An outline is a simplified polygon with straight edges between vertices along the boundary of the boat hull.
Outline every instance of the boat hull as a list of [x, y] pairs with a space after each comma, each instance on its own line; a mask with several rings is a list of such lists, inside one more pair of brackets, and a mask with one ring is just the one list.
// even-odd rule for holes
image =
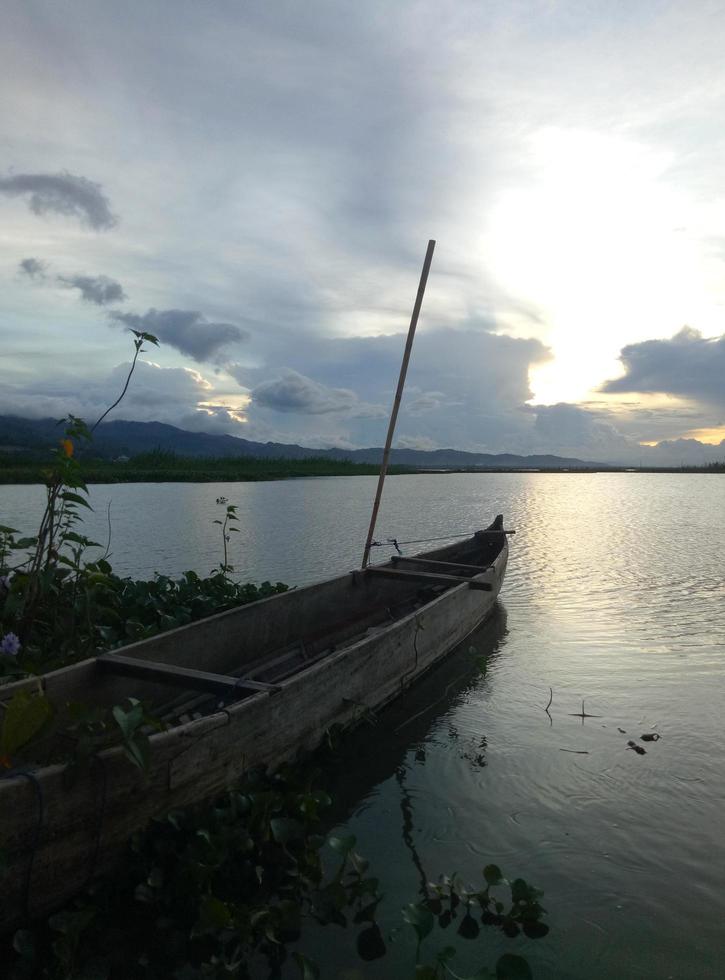
[[[278, 682], [275, 690], [259, 691], [222, 709], [152, 736], [149, 773], [145, 776], [130, 764], [118, 747], [103, 751], [69, 788], [64, 777], [64, 765], [46, 766], [0, 780], [0, 840], [10, 859], [0, 887], [0, 931], [51, 911], [113, 865], [128, 838], [155, 816], [209, 797], [229, 786], [251, 767], [277, 765], [316, 748], [332, 725], [346, 726], [402, 694], [413, 681], [453, 649], [491, 613], [502, 584], [508, 555], [505, 534], [487, 531], [461, 544], [426, 553], [435, 562], [474, 560], [481, 554], [491, 554], [488, 570], [444, 589], [394, 621], [378, 623], [356, 638], [360, 608], [381, 609], [380, 603], [404, 601], [421, 584], [387, 579], [359, 572], [267, 599], [125, 648], [131, 655], [181, 665], [203, 663], [208, 670], [229, 670], [229, 663], [253, 657], [263, 643], [270, 650], [293, 622], [306, 628], [326, 615], [334, 622], [340, 647]], [[72, 700], [79, 685], [98, 692], [98, 703], [114, 703], [130, 693], [153, 701], [164, 688], [142, 680], [129, 691], [129, 680], [99, 675], [97, 662], [88, 660], [45, 677], [45, 692], [55, 701]]]

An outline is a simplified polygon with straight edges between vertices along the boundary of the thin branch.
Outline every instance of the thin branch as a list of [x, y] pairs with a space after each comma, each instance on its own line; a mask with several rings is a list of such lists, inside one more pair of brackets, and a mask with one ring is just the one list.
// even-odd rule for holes
[[141, 343], [137, 343], [135, 352], [131, 367], [126, 380], [124, 387], [116, 401], [105, 411], [91, 428], [90, 433], [92, 434], [103, 420], [120, 402], [123, 398], [127, 390], [136, 365], [137, 360], [142, 348]]

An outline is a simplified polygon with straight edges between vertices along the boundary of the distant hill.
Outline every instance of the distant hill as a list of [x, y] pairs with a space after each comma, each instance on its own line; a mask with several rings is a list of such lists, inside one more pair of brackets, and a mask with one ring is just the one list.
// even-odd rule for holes
[[[377, 464], [382, 460], [383, 448], [374, 447], [353, 450], [341, 449], [312, 449], [293, 444], [250, 441], [239, 437], [187, 431], [164, 423], [117, 420], [101, 424], [94, 434], [93, 455], [105, 458], [113, 458], [120, 455], [130, 456], [160, 450], [187, 456], [210, 457], [252, 457], [266, 459], [330, 458]], [[391, 462], [397, 465], [428, 469], [471, 468], [551, 469], [578, 468], [607, 468], [601, 464], [553, 455], [530, 455], [473, 453], [452, 449], [441, 449], [429, 451], [398, 448], [391, 451]], [[0, 452], [38, 450], [58, 443], [62, 430], [53, 419], [30, 419], [0, 415]]]

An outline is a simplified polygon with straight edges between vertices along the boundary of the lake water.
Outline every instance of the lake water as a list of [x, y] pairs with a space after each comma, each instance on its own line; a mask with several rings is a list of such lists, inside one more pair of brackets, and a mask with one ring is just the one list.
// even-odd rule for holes
[[[725, 976], [725, 747], [722, 698], [725, 691], [725, 475], [635, 474], [462, 474], [391, 477], [386, 484], [377, 537], [404, 540], [469, 531], [502, 512], [516, 534], [497, 616], [468, 644], [490, 657], [486, 676], [477, 675], [467, 648], [456, 654], [383, 717], [378, 727], [356, 735], [333, 777], [343, 818], [385, 883], [384, 928], [399, 924], [402, 902], [416, 901], [421, 867], [429, 878], [456, 871], [477, 886], [482, 866], [495, 861], [509, 877], [521, 876], [544, 889], [551, 935], [541, 941], [505, 939], [487, 929], [475, 946], [448, 931], [437, 936], [432, 950], [452, 942], [460, 949], [460, 973], [493, 962], [499, 950], [523, 953], [539, 978], [696, 978]], [[105, 544], [110, 500], [114, 570], [138, 576], [194, 569], [205, 574], [221, 560], [218, 495], [238, 506], [241, 534], [233, 536], [231, 559], [240, 578], [301, 584], [351, 569], [360, 562], [376, 478], [356, 477], [247, 484], [163, 484], [95, 486], [87, 532]], [[401, 940], [386, 959], [364, 965], [354, 957], [354, 936], [329, 927], [324, 976], [401, 980], [410, 974], [410, 946]], [[42, 487], [1, 486], [0, 522], [31, 532], [42, 508]], [[626, 746], [647, 731], [662, 735], [640, 756]]]

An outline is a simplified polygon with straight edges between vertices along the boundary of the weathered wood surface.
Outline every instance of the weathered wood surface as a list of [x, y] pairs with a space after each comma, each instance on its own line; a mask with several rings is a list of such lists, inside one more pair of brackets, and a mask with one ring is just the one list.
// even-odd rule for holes
[[391, 558], [394, 567], [403, 562], [415, 565], [422, 565], [433, 568], [466, 570], [477, 573], [480, 573], [488, 570], [489, 566], [475, 565], [466, 564], [462, 562], [441, 561], [428, 558], [401, 556], [403, 555], [396, 555]]
[[403, 569], [387, 567], [369, 567], [365, 570], [367, 575], [376, 575], [400, 580], [404, 579], [416, 581], [431, 585], [457, 585], [465, 582], [470, 588], [477, 588], [482, 591], [491, 591], [490, 583], [470, 578], [437, 572], [426, 572], [418, 570]]
[[162, 683], [186, 689], [229, 695], [247, 690], [272, 692], [277, 690], [279, 686], [247, 678], [175, 666], [126, 656], [114, 653], [105, 653], [96, 658], [96, 665], [103, 671], [120, 676], [157, 680]]
[[[283, 681], [278, 693], [258, 692], [214, 714], [153, 736], [148, 780], [115, 748], [104, 751], [70, 788], [63, 783], [64, 765], [55, 765], [35, 770], [30, 778], [20, 775], [0, 781], [0, 840], [10, 857], [0, 890], [0, 930], [10, 929], [26, 918], [46, 914], [81, 889], [95, 875], [112, 867], [129, 836], [153, 817], [220, 792], [254, 764], [275, 765], [316, 748], [330, 725], [352, 723], [362, 710], [380, 707], [403, 692], [412, 681], [464, 639], [490, 613], [504, 577], [508, 551], [505, 537], [500, 535], [501, 548], [490, 569], [491, 592], [471, 591], [467, 579], [394, 622], [334, 652]], [[232, 647], [237, 660], [259, 661], [259, 646], [272, 651], [281, 648], [278, 617], [290, 623], [294, 611], [305, 617], [303, 595], [320, 611], [315, 598], [344, 595], [351, 597], [364, 592], [373, 605], [381, 599], [380, 589], [401, 599], [399, 584], [367, 577], [362, 587], [355, 576], [345, 576], [321, 586], [297, 590], [253, 605], [258, 610], [273, 601], [276, 606], [265, 614], [269, 636], [256, 624], [257, 657], [252, 643], [244, 642], [246, 628], [259, 618], [253, 607], [244, 607], [123, 650], [158, 660], [160, 652], [176, 662], [201, 662], [226, 669]], [[112, 684], [105, 694], [117, 698], [122, 683], [124, 696], [158, 686], [105, 677], [93, 661], [47, 675], [47, 692], [79, 698], [76, 682]], [[481, 543], [481, 538], [430, 553], [441, 560], [487, 561], [499, 545]], [[194, 633], [191, 655], [179, 642], [181, 633]], [[224, 651], [206, 644], [216, 637]], [[235, 642], [227, 635], [232, 624]]]

